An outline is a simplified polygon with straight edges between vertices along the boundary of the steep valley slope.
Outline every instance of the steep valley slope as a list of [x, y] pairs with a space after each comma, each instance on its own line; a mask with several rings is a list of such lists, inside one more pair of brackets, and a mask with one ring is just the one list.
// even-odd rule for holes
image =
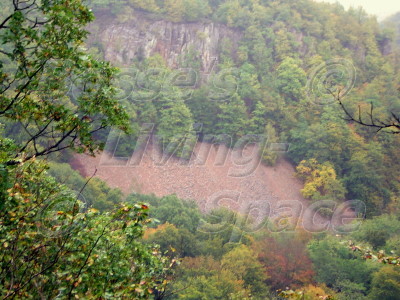
[[[328, 221], [309, 210], [310, 202], [301, 196], [302, 182], [294, 176], [295, 171], [292, 165], [282, 157], [273, 168], [260, 163], [256, 147], [248, 147], [243, 150], [234, 150], [228, 149], [224, 146], [216, 146], [200, 142], [196, 147], [191, 160], [185, 161], [172, 157], [161, 161], [160, 151], [150, 144], [142, 154], [134, 154], [130, 160], [123, 160], [111, 157], [108, 153], [103, 153], [95, 157], [84, 155], [76, 155], [70, 164], [84, 176], [90, 176], [94, 174], [105, 181], [112, 187], [121, 189], [125, 194], [134, 193], [153, 194], [160, 197], [172, 194], [184, 199], [195, 200], [202, 211], [206, 212], [218, 207], [227, 207], [246, 215], [250, 215], [260, 222], [266, 217], [270, 217], [280, 226], [288, 220], [300, 226], [310, 230], [319, 230], [321, 225]], [[338, 225], [342, 222], [340, 218], [331, 223]], [[348, 211], [345, 215], [351, 218], [352, 212]]]

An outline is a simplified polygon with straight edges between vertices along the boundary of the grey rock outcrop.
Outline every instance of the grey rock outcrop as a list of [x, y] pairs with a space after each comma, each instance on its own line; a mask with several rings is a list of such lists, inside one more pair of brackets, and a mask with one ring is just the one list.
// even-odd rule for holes
[[196, 55], [196, 59], [200, 59], [202, 71], [206, 71], [211, 69], [220, 52], [220, 46], [223, 41], [228, 41], [232, 45], [231, 49], [236, 49], [239, 41], [241, 37], [241, 33], [230, 28], [224, 25], [210, 22], [176, 23], [163, 20], [152, 20], [144, 15], [136, 14], [133, 20], [124, 23], [120, 23], [112, 18], [102, 16], [97, 19], [102, 21], [89, 29], [94, 35], [94, 39], [102, 45], [107, 60], [123, 65], [129, 64], [134, 58], [147, 57], [158, 53], [162, 56], [170, 67], [174, 68], [178, 66], [183, 54], [187, 53], [192, 49]]

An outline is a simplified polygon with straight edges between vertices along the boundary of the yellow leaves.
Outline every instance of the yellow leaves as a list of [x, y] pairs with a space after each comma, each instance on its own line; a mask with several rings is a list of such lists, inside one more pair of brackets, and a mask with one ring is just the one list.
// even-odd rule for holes
[[296, 169], [296, 176], [304, 180], [305, 182], [304, 188], [301, 191], [303, 196], [306, 198], [318, 200], [325, 196], [335, 198], [333, 199], [344, 197], [344, 189], [341, 183], [337, 178], [337, 175], [335, 170], [331, 164], [327, 162], [322, 164], [319, 164], [316, 159], [302, 160]]
[[87, 211], [90, 213], [99, 213], [99, 210], [98, 210], [94, 208], [91, 208]]
[[90, 257], [88, 260], [88, 264], [87, 262], [88, 266], [92, 266], [94, 263], [94, 259]]
[[[317, 300], [325, 300], [334, 299], [332, 295], [335, 293], [333, 291], [328, 289], [325, 285], [319, 285], [317, 286], [313, 285], [309, 285], [301, 289], [304, 295], [304, 299]], [[301, 292], [298, 289], [297, 292]]]
[[301, 178], [303, 178], [305, 179], [306, 177], [311, 175], [312, 171], [317, 168], [318, 162], [315, 160], [317, 159], [312, 159], [308, 160], [304, 160], [300, 162], [296, 169], [297, 173], [296, 175]]
[[174, 225], [167, 222], [165, 223], [160, 225], [155, 228], [147, 228], [144, 234], [143, 238], [146, 240], [147, 240], [152, 237], [158, 232], [167, 232], [165, 231], [176, 229], [176, 228]]

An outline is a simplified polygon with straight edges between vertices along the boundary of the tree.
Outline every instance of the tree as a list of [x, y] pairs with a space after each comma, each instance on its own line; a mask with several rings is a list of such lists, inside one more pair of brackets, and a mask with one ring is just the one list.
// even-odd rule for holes
[[174, 195], [170, 195], [159, 198], [155, 196], [135, 194], [130, 194], [126, 201], [129, 203], [146, 202], [152, 207], [150, 216], [162, 224], [168, 223], [173, 225], [180, 229], [186, 229], [192, 233], [196, 232], [200, 223], [201, 213], [197, 205], [194, 201], [183, 200]]
[[226, 135], [230, 137], [234, 143], [241, 137], [247, 133], [245, 131], [247, 126], [248, 120], [246, 109], [246, 107], [243, 101], [236, 92], [229, 100], [220, 104], [219, 105], [220, 112], [219, 112], [217, 121], [215, 133], [219, 135]]
[[49, 163], [49, 167], [48, 173], [52, 176], [59, 182], [65, 185], [71, 189], [71, 191], [75, 191], [77, 197], [89, 207], [92, 207], [101, 211], [110, 211], [114, 209], [116, 205], [119, 205], [122, 201], [123, 197], [122, 192], [118, 189], [113, 189], [108, 186], [107, 183], [98, 178], [93, 178], [89, 181], [81, 176], [78, 172], [73, 170], [69, 164]]
[[6, 164], [15, 164], [17, 155], [26, 152], [24, 160], [28, 160], [34, 156], [42, 156], [68, 148], [93, 153], [103, 145], [92, 138], [92, 134], [108, 126], [116, 126], [128, 132], [128, 116], [113, 97], [115, 92], [111, 83], [116, 70], [107, 63], [93, 59], [85, 53], [83, 43], [88, 33], [84, 28], [93, 19], [93, 15], [87, 7], [83, 6], [80, 0], [37, 1], [33, 0], [25, 1], [17, 0], [10, 3], [11, 11], [0, 23], [1, 58], [0, 69], [0, 117], [19, 125], [26, 138], [20, 143], [14, 159], [10, 159]]
[[334, 292], [330, 290], [324, 285], [317, 286], [313, 285], [309, 285], [304, 288], [300, 289], [303, 291], [304, 295], [303, 299], [306, 300], [313, 300], [322, 299], [327, 300], [331, 300], [335, 299], [331, 296]]
[[168, 275], [171, 261], [163, 257], [157, 247], [142, 245], [139, 240], [148, 221], [148, 205], [124, 205], [109, 213], [103, 214], [94, 209], [89, 208], [76, 198], [75, 194], [46, 174], [46, 163], [32, 159], [8, 170], [2, 180], [6, 187], [1, 200], [2, 208], [0, 215], [0, 297], [5, 298], [43, 299], [64, 298], [95, 298], [119, 295], [124, 298], [147, 299], [158, 291], [162, 292], [166, 284], [165, 280]]
[[164, 8], [167, 14], [169, 19], [174, 22], [178, 22], [182, 21], [183, 16], [184, 12], [183, 0], [166, 0], [164, 4]]
[[294, 59], [289, 57], [284, 59], [277, 69], [277, 76], [278, 88], [285, 98], [290, 101], [300, 101], [304, 94], [304, 89], [306, 82], [306, 74], [304, 70], [299, 66], [299, 62]]
[[197, 238], [199, 241], [199, 252], [203, 255], [211, 255], [215, 258], [221, 259], [222, 256], [234, 248], [238, 242], [246, 245], [250, 245], [251, 238], [248, 233], [251, 232], [251, 225], [246, 217], [228, 209], [224, 208], [218, 208], [203, 216], [202, 222], [196, 233]]
[[208, 4], [208, 1], [198, 0], [183, 0], [183, 8], [184, 6], [183, 18], [187, 21], [197, 21], [202, 18], [208, 16], [211, 11], [211, 10]]
[[265, 141], [263, 145], [262, 146], [262, 150], [261, 157], [262, 161], [268, 165], [272, 166], [275, 165], [276, 161], [278, 158], [278, 153], [274, 150], [272, 146], [273, 144], [278, 142], [278, 139], [276, 135], [276, 132], [273, 126], [269, 123], [268, 123], [265, 128]]
[[268, 278], [266, 281], [273, 289], [283, 289], [287, 287], [298, 287], [309, 284], [313, 281], [314, 273], [310, 259], [308, 255], [306, 245], [299, 236], [294, 236], [286, 232], [285, 234], [276, 238], [272, 237], [266, 237], [255, 243], [255, 250], [258, 254], [258, 258], [262, 265], [265, 273]]
[[290, 131], [290, 136], [291, 150], [289, 154], [294, 161], [298, 164], [303, 160], [308, 160], [314, 158], [321, 162], [330, 161], [339, 171], [345, 167], [350, 155], [359, 144], [362, 144], [362, 139], [356, 139], [356, 135], [352, 135], [351, 129], [330, 106], [325, 106], [321, 115], [315, 120], [309, 120], [309, 116], [305, 121], [303, 117]]
[[400, 271], [398, 267], [389, 266], [385, 266], [373, 275], [371, 291], [369, 295], [370, 299], [377, 300], [396, 300], [400, 299]]
[[242, 280], [244, 282], [244, 286], [251, 291], [253, 296], [263, 296], [267, 293], [267, 288], [264, 283], [267, 278], [265, 273], [263, 272], [263, 268], [260, 262], [258, 261], [256, 253], [246, 245], [238, 245], [238, 246], [224, 255], [221, 260], [221, 264], [222, 268], [228, 271], [233, 274], [238, 280]]
[[193, 127], [194, 123], [191, 112], [183, 102], [179, 101], [170, 101], [164, 108], [161, 113], [161, 117], [158, 124], [157, 131], [157, 135], [161, 140], [160, 144], [164, 153], [187, 159], [191, 157], [193, 148], [196, 141]]
[[184, 258], [181, 265], [177, 271], [178, 277], [169, 290], [171, 295], [177, 294], [179, 299], [261, 299], [268, 298], [269, 293], [267, 287], [263, 281], [265, 279], [261, 265], [258, 261], [255, 253], [251, 249], [244, 245], [235, 245], [237, 246], [225, 254], [220, 262], [208, 256], [200, 256], [193, 258]]
[[296, 168], [297, 176], [305, 181], [304, 187], [301, 191], [304, 197], [315, 200], [320, 200], [324, 199], [331, 200], [343, 200], [346, 191], [342, 183], [337, 178], [336, 172], [331, 164], [327, 162], [323, 164], [318, 164], [317, 160], [311, 159], [307, 161], [303, 160]]
[[179, 274], [179, 280], [173, 283], [173, 285], [169, 294], [174, 297], [168, 299], [184, 299], [188, 300], [203, 299], [250, 299], [251, 292], [245, 288], [242, 281], [237, 279], [233, 273], [229, 270], [223, 269], [220, 262], [215, 260], [210, 257], [199, 256], [194, 258], [185, 258], [177, 271]]
[[374, 115], [374, 106], [372, 103], [368, 112], [362, 112], [360, 105], [357, 113], [353, 114], [345, 105], [343, 101], [340, 96], [340, 93], [336, 94], [338, 95], [332, 94], [344, 112], [346, 116], [346, 120], [349, 122], [353, 122], [357, 124], [375, 129], [379, 132], [383, 130], [390, 133], [396, 134], [400, 134], [400, 115], [394, 111], [389, 113], [389, 116], [384, 119], [378, 118]]
[[382, 22], [383, 26], [387, 28], [388, 30], [392, 31], [394, 27], [396, 42], [399, 47], [400, 45], [400, 12], [398, 12], [387, 18]]
[[368, 215], [369, 216], [379, 215], [389, 203], [391, 195], [382, 179], [382, 173], [383, 155], [381, 146], [377, 143], [371, 142], [370, 144], [362, 145], [364, 147], [353, 152], [348, 162], [348, 166], [343, 179], [348, 192], [347, 195], [348, 199], [355, 199], [365, 201]]
[[382, 250], [386, 243], [389, 239], [394, 237], [399, 234], [400, 222], [397, 216], [385, 215], [381, 215], [381, 216], [373, 218], [364, 222], [362, 227], [357, 231], [352, 234], [352, 238], [356, 240], [361, 242], [365, 242], [372, 246], [376, 250]]
[[[174, 262], [162, 256], [157, 246], [140, 244], [140, 239], [148, 222], [148, 206], [144, 204], [123, 205], [112, 212], [102, 213], [80, 201], [75, 193], [49, 176], [47, 163], [36, 159], [67, 148], [82, 152], [86, 151], [93, 154], [102, 148], [102, 143], [94, 139], [93, 134], [109, 126], [116, 126], [128, 133], [129, 119], [126, 112], [116, 101], [112, 80], [116, 70], [107, 63], [95, 60], [86, 54], [82, 44], [88, 33], [84, 28], [93, 18], [93, 13], [78, 0], [28, 1], [16, 0], [9, 3], [10, 9], [1, 11], [8, 13], [0, 23], [1, 58], [0, 69], [0, 115], [2, 122], [15, 127], [18, 134], [8, 138], [0, 135], [0, 297], [6, 298], [46, 299], [60, 298], [106, 298], [110, 295], [125, 298], [146, 299], [163, 292], [169, 271]], [[89, 184], [90, 178], [80, 189], [91, 186], [100, 193], [106, 192], [97, 181]], [[116, 200], [120, 195], [113, 193], [112, 198]]]
[[209, 95], [209, 91], [206, 86], [199, 89], [195, 90], [191, 98], [186, 101], [187, 107], [191, 110], [195, 123], [202, 124], [203, 127], [201, 132], [203, 136], [206, 134], [214, 134], [213, 127], [216, 122], [218, 111], [218, 102], [210, 99]]
[[145, 241], [151, 245], [157, 243], [163, 253], [167, 253], [171, 257], [177, 257], [181, 258], [189, 256], [195, 256], [197, 253], [197, 242], [195, 238], [194, 234], [185, 228], [181, 228], [179, 229], [172, 224], [170, 224], [167, 222], [153, 229], [153, 228], [147, 230], [144, 236]]
[[157, 12], [159, 9], [158, 5], [157, 5], [155, 0], [129, 0], [129, 3], [136, 7], [152, 12]]
[[330, 288], [337, 290], [341, 289], [346, 281], [349, 281], [360, 285], [357, 289], [367, 292], [370, 287], [372, 278], [371, 273], [379, 268], [379, 266], [364, 261], [359, 253], [350, 251], [338, 238], [328, 236], [322, 239], [317, 239], [310, 242], [308, 246], [310, 257], [315, 267], [317, 282], [326, 284]]
[[240, 76], [238, 84], [239, 86], [238, 93], [242, 99], [246, 102], [246, 106], [253, 110], [255, 105], [261, 98], [260, 91], [260, 84], [258, 80], [257, 75], [256, 68], [252, 64], [246, 63], [240, 67], [239, 71]]
[[252, 113], [252, 117], [250, 121], [250, 126], [249, 126], [251, 133], [256, 134], [260, 134], [260, 135], [265, 133], [265, 128], [267, 124], [267, 116], [266, 118], [267, 112], [267, 108], [264, 103], [260, 101], [256, 103], [255, 108]]

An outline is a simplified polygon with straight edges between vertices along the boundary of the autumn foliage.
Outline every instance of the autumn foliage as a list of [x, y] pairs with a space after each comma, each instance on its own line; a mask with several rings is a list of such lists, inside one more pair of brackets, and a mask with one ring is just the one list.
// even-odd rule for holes
[[262, 264], [265, 272], [269, 278], [267, 282], [272, 288], [279, 289], [283, 289], [287, 287], [295, 288], [313, 283], [314, 270], [313, 272], [312, 263], [308, 255], [306, 247], [307, 242], [306, 242], [298, 235], [294, 235], [286, 233], [278, 237], [268, 237], [260, 241], [256, 242], [254, 246], [257, 250], [259, 260]]

